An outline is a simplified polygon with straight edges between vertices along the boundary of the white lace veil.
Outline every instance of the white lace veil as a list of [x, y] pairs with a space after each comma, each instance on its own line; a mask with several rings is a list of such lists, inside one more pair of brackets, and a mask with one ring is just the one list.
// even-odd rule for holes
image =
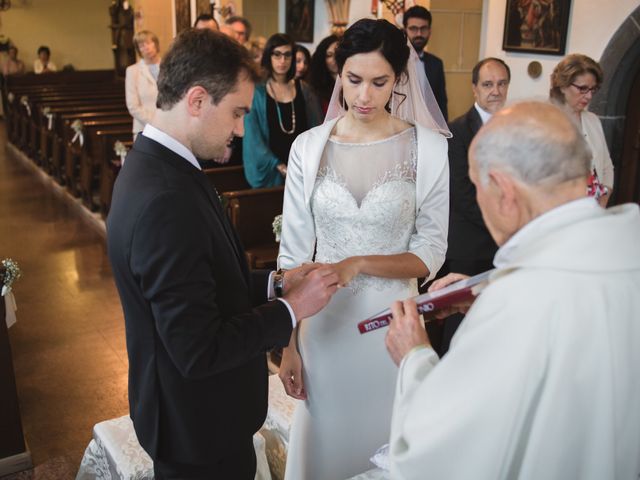
[[[424, 66], [412, 45], [407, 41], [410, 51], [410, 56], [407, 64], [406, 75], [401, 77], [394, 88], [390, 104], [391, 108], [391, 114], [412, 124], [417, 124], [436, 131], [448, 138], [452, 135], [437, 103], [425, 73]], [[325, 119], [325, 123], [346, 113], [341, 101], [342, 83], [338, 74]]]

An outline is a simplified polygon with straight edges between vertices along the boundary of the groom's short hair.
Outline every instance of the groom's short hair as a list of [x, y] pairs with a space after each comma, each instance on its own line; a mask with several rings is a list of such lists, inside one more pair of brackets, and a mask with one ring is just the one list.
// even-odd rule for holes
[[158, 88], [157, 107], [162, 110], [169, 110], [180, 101], [191, 87], [201, 86], [211, 95], [213, 103], [217, 104], [235, 88], [240, 76], [244, 75], [255, 84], [260, 80], [260, 75], [248, 50], [224, 34], [206, 29], [199, 30], [189, 29], [178, 35], [161, 62], [158, 80]]

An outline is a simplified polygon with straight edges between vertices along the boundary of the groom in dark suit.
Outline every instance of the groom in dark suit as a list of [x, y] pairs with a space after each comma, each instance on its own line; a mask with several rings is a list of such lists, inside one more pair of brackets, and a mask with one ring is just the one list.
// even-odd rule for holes
[[[338, 279], [327, 268], [308, 266], [283, 273], [249, 272], [241, 246], [223, 211], [217, 194], [195, 160], [219, 158], [233, 137], [243, 135], [243, 117], [250, 110], [255, 82], [259, 79], [249, 53], [234, 40], [207, 30], [189, 30], [177, 37], [161, 64], [158, 82], [158, 110], [154, 119], [137, 138], [117, 180], [107, 224], [109, 255], [124, 311], [129, 362], [129, 392], [130, 412], [138, 439], [153, 460], [156, 479], [253, 479], [256, 467], [252, 438], [265, 419], [267, 404], [267, 371], [265, 351], [271, 347], [287, 345], [296, 321], [320, 311], [335, 291]], [[281, 297], [268, 303], [268, 297]]]
[[432, 16], [428, 9], [421, 6], [413, 6], [404, 12], [403, 21], [403, 25], [408, 38], [424, 64], [425, 72], [431, 88], [445, 120], [448, 120], [448, 110], [445, 78], [443, 62], [440, 58], [424, 50], [428, 43], [431, 34], [432, 20]]
[[[474, 275], [493, 268], [493, 260], [497, 247], [485, 224], [476, 199], [476, 190], [468, 175], [469, 166], [468, 155], [471, 142], [484, 123], [495, 113], [503, 107], [506, 101], [510, 79], [510, 69], [502, 60], [495, 58], [486, 58], [475, 65], [472, 71], [472, 89], [476, 102], [467, 112], [450, 123], [449, 127], [453, 135], [449, 140], [450, 194], [450, 210], [448, 240], [448, 247], [445, 264], [438, 274], [439, 278], [450, 272]], [[452, 337], [463, 318], [460, 313], [446, 319], [441, 342], [436, 350], [441, 357], [447, 351]], [[432, 324], [429, 328], [434, 330], [434, 337], [438, 337], [435, 331], [438, 327]]]

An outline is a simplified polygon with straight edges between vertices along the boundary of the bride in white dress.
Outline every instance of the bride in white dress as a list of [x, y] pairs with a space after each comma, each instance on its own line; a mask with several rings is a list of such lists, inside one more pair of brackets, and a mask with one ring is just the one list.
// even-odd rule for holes
[[291, 149], [285, 191], [279, 266], [285, 270], [310, 261], [332, 264], [340, 278], [341, 287], [324, 310], [299, 325], [283, 354], [280, 375], [288, 394], [301, 400], [295, 412], [289, 439], [286, 480], [342, 480], [372, 468], [369, 459], [379, 446], [388, 442], [397, 369], [385, 351], [384, 329], [360, 335], [356, 323], [400, 300], [417, 294], [416, 277], [434, 277], [443, 262], [446, 249], [449, 197], [449, 185], [446, 138], [435, 130], [401, 120], [388, 112], [389, 106], [407, 100], [406, 96], [393, 94], [403, 79], [410, 51], [403, 33], [386, 21], [364, 19], [349, 27], [336, 51], [342, 87], [341, 103], [347, 112], [299, 136]]

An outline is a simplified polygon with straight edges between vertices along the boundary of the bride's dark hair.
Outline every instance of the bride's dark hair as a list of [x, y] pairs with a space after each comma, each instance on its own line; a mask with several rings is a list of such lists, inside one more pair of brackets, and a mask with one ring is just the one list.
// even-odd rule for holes
[[340, 75], [345, 63], [348, 58], [357, 54], [379, 51], [391, 66], [397, 78], [405, 71], [410, 53], [405, 33], [386, 20], [360, 19], [346, 30], [336, 49], [335, 57]]

